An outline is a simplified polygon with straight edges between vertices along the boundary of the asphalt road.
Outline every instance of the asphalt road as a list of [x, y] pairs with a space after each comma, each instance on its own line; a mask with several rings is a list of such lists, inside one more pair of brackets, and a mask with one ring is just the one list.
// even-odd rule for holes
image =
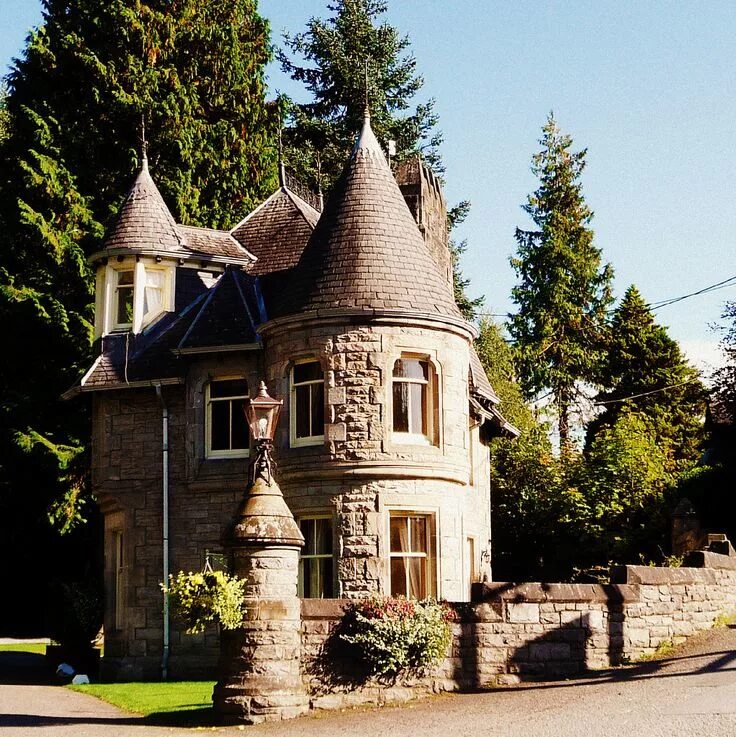
[[736, 737], [736, 629], [723, 628], [694, 637], [671, 658], [618, 670], [594, 673], [585, 678], [472, 694], [446, 695], [391, 708], [353, 710], [319, 714], [292, 721], [254, 727], [195, 730], [166, 726], [144, 726], [141, 721], [93, 698], [56, 686], [0, 685], [0, 736], [5, 737], [162, 737], [214, 733], [223, 735], [246, 734], [250, 737], [474, 737], [707, 737]]

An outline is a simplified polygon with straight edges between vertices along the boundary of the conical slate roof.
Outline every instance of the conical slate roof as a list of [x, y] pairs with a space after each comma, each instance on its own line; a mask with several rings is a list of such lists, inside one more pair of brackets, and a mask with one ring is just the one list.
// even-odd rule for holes
[[408, 208], [366, 116], [362, 129], [343, 173], [333, 189], [322, 215], [299, 261], [286, 283], [273, 294], [270, 310], [272, 317], [320, 310], [347, 309], [352, 311], [397, 310], [462, 319], [451, 292], [433, 259]]
[[117, 220], [109, 233], [104, 246], [109, 249], [126, 248], [161, 250], [180, 250], [184, 245], [184, 239], [178, 228], [174, 219], [149, 173], [147, 159], [144, 158], [141, 169], [120, 210]]

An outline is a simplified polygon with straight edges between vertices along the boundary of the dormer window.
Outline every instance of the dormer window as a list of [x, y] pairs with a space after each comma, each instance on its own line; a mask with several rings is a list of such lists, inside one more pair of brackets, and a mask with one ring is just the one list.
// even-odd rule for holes
[[167, 272], [161, 269], [145, 268], [145, 285], [143, 297], [143, 325], [147, 324], [164, 311]]
[[128, 328], [132, 326], [133, 322], [134, 296], [134, 272], [131, 268], [130, 270], [119, 270], [115, 272], [115, 289], [113, 311], [115, 328]]
[[102, 290], [96, 301], [96, 309], [102, 310], [104, 316], [96, 322], [97, 334], [105, 334], [115, 331], [130, 330], [134, 333], [139, 333], [164, 313], [173, 310], [175, 266], [156, 262], [152, 259], [148, 261], [141, 258], [140, 260], [126, 259], [120, 262], [109, 264], [98, 276], [97, 288]]

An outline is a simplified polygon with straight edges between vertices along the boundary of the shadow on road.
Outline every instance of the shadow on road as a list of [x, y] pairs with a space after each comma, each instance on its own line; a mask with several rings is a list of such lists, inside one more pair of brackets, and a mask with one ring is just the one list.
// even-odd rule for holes
[[54, 675], [43, 654], [11, 650], [3, 650], [0, 645], [0, 684], [16, 685], [48, 685], [53, 683]]

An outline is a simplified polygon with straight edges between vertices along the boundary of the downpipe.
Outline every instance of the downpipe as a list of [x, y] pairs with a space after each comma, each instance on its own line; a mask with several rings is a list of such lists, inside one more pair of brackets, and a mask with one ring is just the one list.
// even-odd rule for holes
[[[161, 383], [154, 384], [157, 397], [162, 410], [162, 559], [163, 563], [162, 572], [164, 586], [168, 587], [169, 577], [169, 417], [168, 408], [163, 397]], [[163, 641], [161, 667], [161, 676], [163, 681], [167, 681], [170, 650], [170, 624], [169, 595], [164, 591], [163, 596]]]

